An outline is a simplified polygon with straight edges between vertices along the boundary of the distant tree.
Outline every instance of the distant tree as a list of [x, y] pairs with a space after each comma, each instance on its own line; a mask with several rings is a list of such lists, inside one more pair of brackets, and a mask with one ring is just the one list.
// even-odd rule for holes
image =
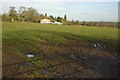
[[88, 22], [87, 25], [88, 26], [92, 26], [93, 23], [92, 22]]
[[75, 24], [80, 24], [79, 20], [77, 20], [76, 19]]
[[115, 28], [120, 28], [120, 22], [118, 22], [120, 21], [116, 22], [115, 26], [117, 27]]
[[47, 13], [45, 13], [45, 17], [47, 18]]
[[38, 11], [34, 17], [34, 21], [37, 22], [40, 20], [40, 13], [39, 15]]
[[64, 20], [67, 20], [67, 16], [65, 14], [64, 16]]
[[2, 15], [0, 13], [0, 22], [2, 22]]
[[40, 14], [40, 20], [44, 19], [46, 17], [42, 14]]
[[99, 21], [99, 26], [102, 27], [104, 26], [104, 22], [102, 20], [100, 23]]
[[53, 16], [51, 14], [48, 18], [48, 19], [53, 20], [55, 20]]
[[96, 26], [97, 24], [97, 22], [93, 22], [92, 25], [92, 26]]
[[57, 17], [55, 17], [54, 20], [57, 21]]
[[11, 21], [14, 21], [14, 19], [17, 15], [17, 11], [16, 11], [14, 6], [12, 6], [11, 8], [10, 6], [9, 15], [11, 17]]
[[75, 21], [73, 20], [69, 23], [72, 25], [78, 25], [79, 23], [79, 21], [77, 20]]
[[5, 13], [1, 15], [2, 19], [2, 21], [8, 21], [9, 19], [9, 15], [6, 13]]
[[19, 8], [19, 13], [20, 17], [19, 15], [21, 21], [23, 22], [25, 20], [26, 14], [26, 7], [22, 6]]
[[68, 24], [69, 21], [62, 19], [62, 23], [65, 25], [69, 25]]
[[31, 7], [32, 8], [28, 8], [26, 14], [26, 20], [29, 21], [36, 21], [36, 19], [39, 15], [39, 14], [36, 9], [35, 9]]
[[86, 22], [84, 21], [83, 20], [82, 25], [86, 25]]
[[57, 17], [57, 21], [60, 22], [62, 22], [62, 18], [61, 17]]

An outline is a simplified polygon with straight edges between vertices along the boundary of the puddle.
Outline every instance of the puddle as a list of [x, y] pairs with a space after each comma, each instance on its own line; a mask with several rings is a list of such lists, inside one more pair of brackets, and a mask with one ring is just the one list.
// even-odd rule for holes
[[75, 41], [76, 40], [72, 41], [75, 42]]
[[120, 63], [120, 60], [117, 61]]
[[120, 60], [113, 56], [111, 59], [117, 61], [119, 64], [120, 62]]
[[105, 48], [107, 46], [102, 46]]
[[27, 54], [27, 57], [31, 58], [36, 56], [33, 54]]
[[97, 50], [100, 49], [107, 47], [104, 45], [102, 45], [98, 43], [92, 45], [94, 45], [94, 46]]
[[115, 58], [113, 55], [112, 60], [117, 60], [116, 57]]
[[95, 45], [94, 43], [94, 47], [97, 47], [96, 43]]
[[73, 55], [68, 56], [73, 59], [77, 58]]
[[40, 74], [48, 74], [50, 72], [48, 71], [44, 71], [40, 72]]
[[83, 59], [87, 59], [88, 58], [84, 56]]

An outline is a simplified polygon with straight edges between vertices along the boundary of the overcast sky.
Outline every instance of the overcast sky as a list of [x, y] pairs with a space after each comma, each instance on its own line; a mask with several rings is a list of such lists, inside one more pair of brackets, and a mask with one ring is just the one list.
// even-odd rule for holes
[[20, 6], [24, 6], [28, 8], [28, 7], [32, 7], [36, 9], [37, 9], [38, 12], [43, 14], [47, 13], [48, 15], [59, 16], [63, 17], [66, 14], [69, 20], [73, 20], [71, 19], [77, 20], [84, 21], [82, 20], [87, 21], [117, 21], [118, 19], [118, 2], [114, 2], [111, 0], [111, 2], [86, 2], [88, 1], [84, 2], [76, 2], [70, 1], [72, 2], [67, 1], [69, 2], [60, 1], [46, 2], [39, 2], [32, 0], [32, 3], [31, 1], [27, 2], [14, 2], [6, 1], [2, 2], [2, 11], [0, 11], [0, 13], [7, 12], [9, 11], [9, 7], [11, 6], [15, 6], [17, 11]]

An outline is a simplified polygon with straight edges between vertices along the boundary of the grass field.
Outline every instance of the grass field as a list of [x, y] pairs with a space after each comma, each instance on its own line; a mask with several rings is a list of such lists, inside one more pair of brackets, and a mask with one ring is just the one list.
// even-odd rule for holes
[[[30, 62], [24, 68], [23, 64], [21, 69], [21, 67], [13, 66], [17, 71], [15, 72], [13, 70], [12, 74], [9, 70], [11, 70], [14, 68], [3, 68], [3, 72], [4, 76], [13, 77], [55, 77], [63, 75], [63, 78], [65, 74], [69, 72], [77, 75], [72, 76], [83, 77], [88, 77], [86, 76], [95, 77], [113, 77], [117, 76], [115, 75], [108, 74], [110, 72], [105, 70], [106, 65], [102, 65], [104, 64], [109, 64], [109, 66], [107, 65], [108, 69], [108, 70], [112, 68], [111, 72], [112, 70], [113, 72], [114, 70], [116, 75], [115, 64], [116, 65], [115, 61], [109, 61], [112, 59], [108, 57], [104, 59], [100, 57], [100, 58], [96, 55], [101, 55], [108, 56], [112, 55], [117, 54], [118, 34], [118, 29], [109, 28], [105, 27], [91, 27], [87, 26], [71, 25], [56, 25], [48, 24], [28, 23], [22, 23], [12, 22], [14, 23], [7, 22], [3, 22], [2, 25], [2, 29], [3, 35], [2, 33], [3, 44], [3, 65], [14, 64], [21, 62], [25, 63], [26, 61]], [[96, 62], [91, 65], [93, 66], [84, 64], [86, 63], [92, 64], [92, 62], [89, 62], [89, 59], [85, 61], [84, 60], [80, 63], [83, 63], [78, 65], [78, 59], [74, 59], [77, 61], [72, 61], [67, 58], [71, 56], [72, 55], [73, 57], [73, 54], [77, 58], [81, 59], [81, 55], [85, 55], [87, 53], [88, 56], [91, 52], [95, 55], [90, 57], [91, 60], [96, 61]], [[45, 66], [55, 65], [61, 63], [62, 65], [62, 62], [67, 62], [65, 63], [67, 64], [58, 66], [58, 71], [54, 71], [57, 69], [51, 68], [47, 68], [45, 72], [40, 72], [41, 70], [43, 71]], [[104, 46], [105, 44], [105, 49], [99, 49], [97, 50], [93, 45], [97, 43], [99, 43], [99, 44]], [[89, 73], [88, 74], [84, 72], [77, 74], [73, 71], [78, 72], [84, 67], [88, 69]], [[37, 56], [33, 58], [28, 58], [25, 56], [29, 53], [32, 53]], [[97, 68], [97, 64], [100, 62], [97, 62], [98, 61], [102, 61], [101, 65], [104, 67], [99, 70]], [[96, 68], [94, 68], [94, 70], [89, 69], [89, 67], [92, 67], [95, 66], [96, 64]], [[30, 72], [23, 72], [21, 71], [29, 70], [34, 69]], [[15, 73], [20, 71], [22, 73], [18, 75], [15, 74]], [[73, 66], [68, 69], [68, 68], [70, 64], [75, 64], [70, 66]], [[63, 73], [59, 71], [63, 71], [65, 73]], [[73, 68], [75, 70], [70, 70]], [[90, 75], [92, 74], [97, 74], [95, 75]], [[103, 72], [99, 71], [103, 70]], [[25, 69], [28, 68], [29, 66], [29, 69]], [[69, 64], [66, 63], [68, 62]]]

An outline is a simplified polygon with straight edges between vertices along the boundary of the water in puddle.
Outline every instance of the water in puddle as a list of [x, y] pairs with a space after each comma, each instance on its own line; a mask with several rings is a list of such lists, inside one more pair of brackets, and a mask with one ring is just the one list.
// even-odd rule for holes
[[75, 59], [76, 57], [74, 55], [70, 55], [69, 57]]
[[104, 45], [102, 45], [98, 43], [96, 43], [95, 45], [94, 43], [94, 47], [97, 49], [99, 49], [102, 48], [100, 49], [107, 47]]
[[32, 54], [27, 54], [27, 57], [32, 58], [30, 57], [34, 57], [34, 55]]
[[117, 61], [120, 63], [120, 60]]

